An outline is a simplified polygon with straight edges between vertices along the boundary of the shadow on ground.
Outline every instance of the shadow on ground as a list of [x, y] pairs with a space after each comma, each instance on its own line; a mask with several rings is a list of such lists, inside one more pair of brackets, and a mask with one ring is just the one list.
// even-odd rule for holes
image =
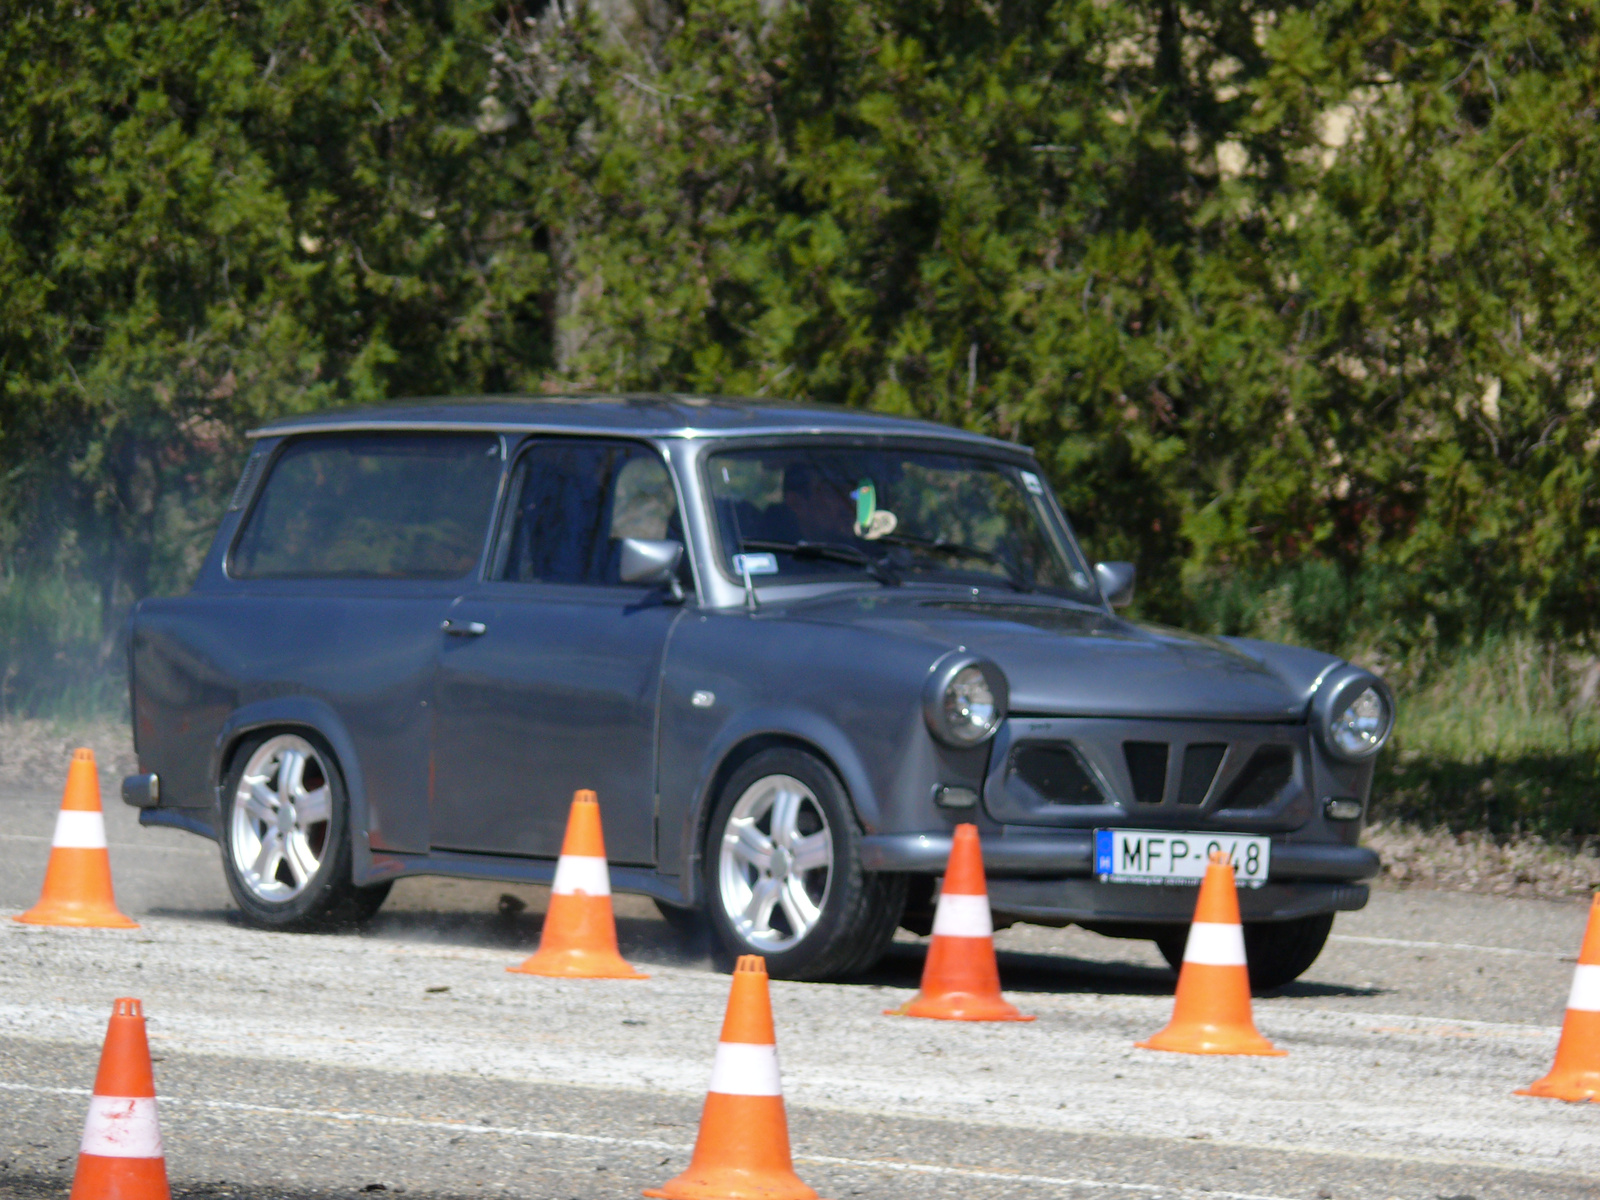
[[[546, 894], [540, 889], [519, 889], [522, 894], [506, 891], [458, 898], [469, 903], [427, 906], [428, 893], [413, 892], [392, 909], [387, 907], [368, 923], [340, 931], [367, 940], [466, 946], [505, 952], [510, 963], [532, 954], [539, 945]], [[1005, 991], [1019, 993], [1071, 993], [1142, 996], [1172, 995], [1177, 975], [1168, 967], [1116, 960], [1117, 942], [1107, 941], [1108, 960], [1065, 953], [1000, 950], [998, 956]], [[625, 958], [641, 967], [670, 967], [724, 972], [731, 970], [733, 960], [715, 942], [706, 922], [665, 922], [647, 899], [629, 896], [616, 897], [619, 949]], [[896, 940], [880, 964], [846, 984], [917, 989], [926, 953], [926, 941]], [[1289, 998], [1368, 997], [1383, 994], [1386, 989], [1299, 981], [1269, 994]], [[240, 912], [230, 909], [151, 909], [153, 915], [249, 928]]]

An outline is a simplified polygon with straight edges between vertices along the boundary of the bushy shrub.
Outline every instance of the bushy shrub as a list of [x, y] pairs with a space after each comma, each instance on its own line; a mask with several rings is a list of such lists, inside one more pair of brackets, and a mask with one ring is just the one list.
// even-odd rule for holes
[[267, 414], [431, 392], [631, 388], [747, 393], [916, 413], [1034, 445], [1094, 556], [1137, 559], [1144, 616], [1364, 652], [1406, 670], [1501, 636], [1574, 646], [1593, 641], [1600, 594], [1596, 345], [1600, 343], [1600, 131], [1591, 94], [1600, 48], [1593, 6], [1509, 6], [1488, 0], [1176, 3], [1171, 0], [552, 0], [530, 6], [475, 0], [34, 2], [0, 28], [0, 560], [16, 579], [76, 571], [98, 596], [103, 647], [137, 596], [182, 587], [239, 461], [240, 433]]

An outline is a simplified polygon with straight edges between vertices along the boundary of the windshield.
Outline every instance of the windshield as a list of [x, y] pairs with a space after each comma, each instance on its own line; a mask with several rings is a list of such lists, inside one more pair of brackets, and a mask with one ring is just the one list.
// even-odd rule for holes
[[897, 448], [794, 445], [775, 448], [724, 451], [709, 456], [710, 484], [725, 568], [738, 579], [748, 571], [754, 583], [799, 582], [867, 575], [887, 584], [907, 580], [1045, 591], [1092, 603], [1099, 599], [1090, 577], [1051, 511], [1042, 481], [1034, 473], [1006, 463], [961, 454]]

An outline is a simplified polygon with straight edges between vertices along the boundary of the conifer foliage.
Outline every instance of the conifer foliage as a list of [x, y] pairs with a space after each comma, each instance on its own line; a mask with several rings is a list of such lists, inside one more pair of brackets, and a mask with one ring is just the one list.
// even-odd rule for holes
[[124, 0], [102, 3], [21, 0], [0, 30], [0, 576], [92, 582], [105, 652], [131, 598], [182, 586], [235, 471], [240, 433], [265, 415], [401, 395], [523, 389], [695, 390], [813, 400], [926, 416], [1035, 445], [1094, 556], [1137, 558], [1146, 615], [1403, 653], [1507, 630], [1589, 640], [1600, 608], [1596, 363], [1600, 313], [1600, 46], [1594, 5], [1509, 5], [1487, 0], [1334, 0], [1319, 4], [1084, 0], [552, 0], [538, 7], [473, 0]]

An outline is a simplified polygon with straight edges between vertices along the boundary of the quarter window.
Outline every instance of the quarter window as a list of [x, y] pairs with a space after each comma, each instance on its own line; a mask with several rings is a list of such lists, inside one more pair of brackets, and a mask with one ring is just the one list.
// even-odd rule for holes
[[496, 580], [609, 586], [619, 584], [620, 540], [630, 538], [683, 540], [672, 478], [657, 452], [639, 443], [568, 440], [536, 443], [518, 457], [500, 532], [492, 577]]
[[368, 433], [312, 436], [293, 441], [278, 454], [232, 554], [229, 573], [238, 578], [312, 578], [455, 579], [468, 574], [477, 564], [489, 523], [501, 467], [498, 437], [486, 434]]

